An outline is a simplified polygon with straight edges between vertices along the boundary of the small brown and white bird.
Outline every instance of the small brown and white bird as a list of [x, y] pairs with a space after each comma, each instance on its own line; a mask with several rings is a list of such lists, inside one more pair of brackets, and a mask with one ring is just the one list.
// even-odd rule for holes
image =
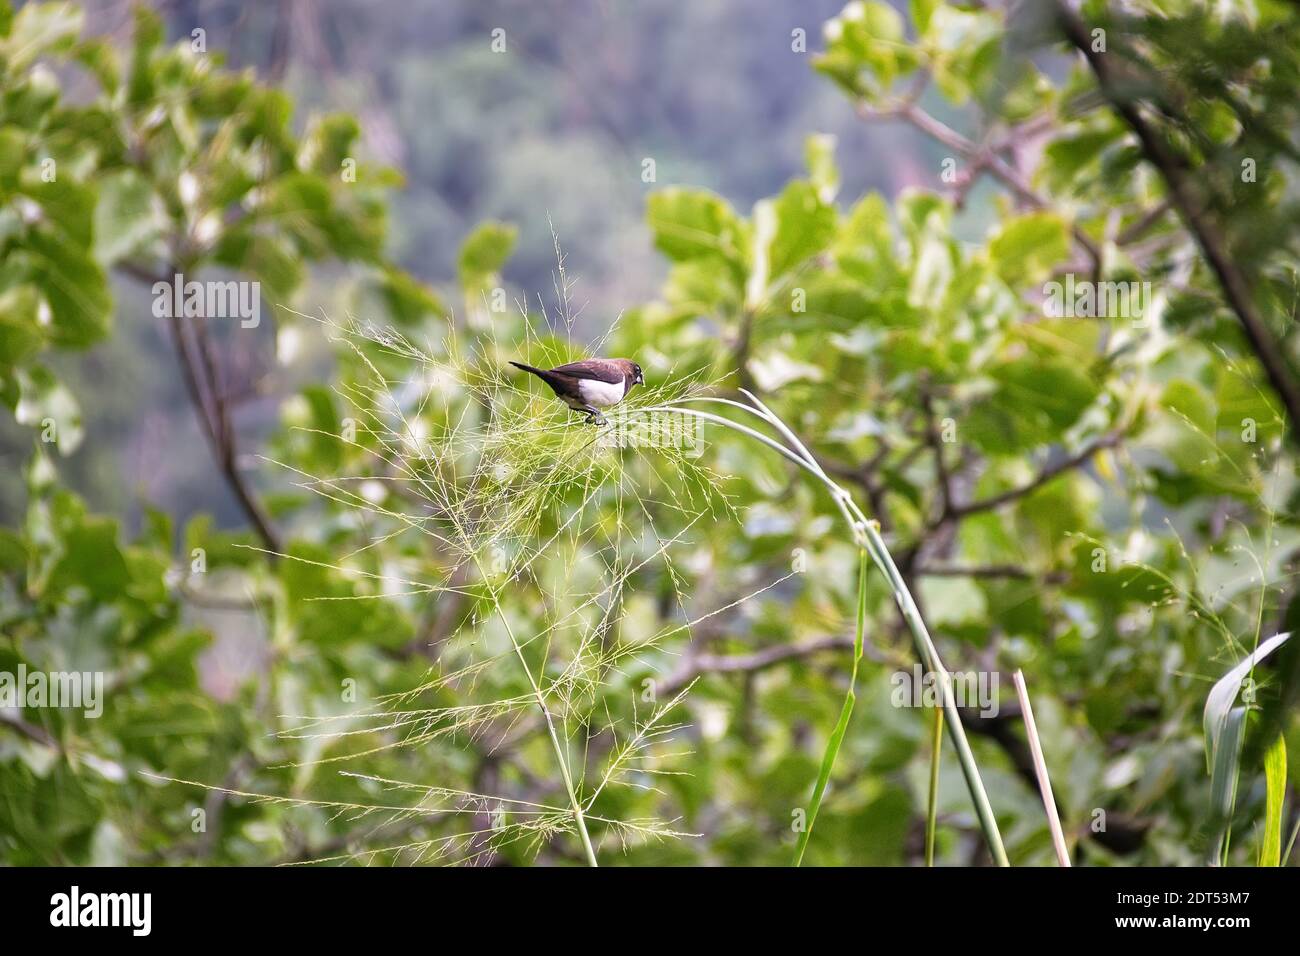
[[579, 361], [544, 370], [523, 363], [511, 361], [512, 365], [537, 376], [549, 385], [557, 396], [573, 409], [587, 414], [587, 423], [605, 424], [599, 409], [613, 407], [624, 399], [634, 385], [644, 385], [642, 370], [638, 364], [628, 359], [593, 358]]

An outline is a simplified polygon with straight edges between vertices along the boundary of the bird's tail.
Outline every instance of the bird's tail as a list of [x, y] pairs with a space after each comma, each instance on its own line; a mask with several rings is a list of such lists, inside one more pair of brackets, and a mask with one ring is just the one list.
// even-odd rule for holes
[[524, 363], [513, 361], [508, 363], [522, 370], [544, 377], [542, 374], [543, 370], [537, 368]]

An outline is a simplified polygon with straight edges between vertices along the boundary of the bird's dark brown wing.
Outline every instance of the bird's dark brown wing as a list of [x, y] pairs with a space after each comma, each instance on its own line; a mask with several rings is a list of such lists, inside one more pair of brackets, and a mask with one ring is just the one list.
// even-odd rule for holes
[[626, 372], [618, 362], [606, 359], [587, 359], [555, 367], [552, 371], [570, 376], [576, 379], [589, 379], [611, 384], [621, 383], [625, 380]]

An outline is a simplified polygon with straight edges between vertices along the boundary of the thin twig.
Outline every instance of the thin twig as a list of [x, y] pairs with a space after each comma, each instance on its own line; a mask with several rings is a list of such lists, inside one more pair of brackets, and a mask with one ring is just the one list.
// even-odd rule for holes
[[1012, 677], [1019, 700], [1034, 763], [1041, 796], [1044, 804], [1059, 865], [1068, 868], [1071, 864], [1057, 807], [1054, 797], [1027, 691], [1022, 670], [1017, 669]]
[[[170, 315], [169, 328], [174, 350], [179, 361], [185, 386], [199, 421], [201, 431], [226, 481], [242, 510], [273, 560], [282, 550], [281, 542], [268, 516], [239, 469], [239, 456], [237, 442], [231, 422], [227, 400], [220, 387], [215, 360], [203, 328], [196, 335], [196, 345], [191, 345], [181, 316]], [[124, 263], [119, 268], [128, 275], [147, 285], [171, 281], [134, 263]], [[179, 274], [179, 267], [170, 267], [171, 274]]]
[[1030, 494], [1063, 473], [1082, 466], [1099, 451], [1119, 445], [1125, 434], [1125, 429], [1121, 428], [1110, 431], [1086, 444], [1080, 451], [1043, 468], [1035, 478], [1022, 485], [983, 499], [951, 506], [945, 518], [959, 518], [994, 509]]

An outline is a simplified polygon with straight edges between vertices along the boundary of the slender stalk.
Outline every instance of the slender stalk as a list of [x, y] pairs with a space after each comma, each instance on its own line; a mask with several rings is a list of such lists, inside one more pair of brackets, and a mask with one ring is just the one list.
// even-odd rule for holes
[[527, 677], [536, 700], [545, 720], [551, 744], [557, 759], [588, 864], [593, 867], [597, 867], [598, 863], [588, 832], [581, 803], [577, 797], [568, 763], [567, 756], [556, 731], [553, 718], [542, 692], [529, 667], [502, 608], [497, 602], [499, 615], [504, 622], [514, 650]]
[[[955, 704], [950, 675], [944, 666], [908, 587], [891, 556], [875, 521], [867, 519], [850, 494], [830, 477], [790, 428], [752, 393], [741, 389], [754, 407], [724, 399], [703, 397], [683, 399], [639, 411], [679, 414], [710, 421], [752, 438], [771, 448], [816, 477], [826, 486], [852, 533], [856, 544], [868, 554], [891, 588], [900, 612], [912, 635], [917, 652], [926, 670], [933, 674], [941, 692], [942, 707], [949, 736], [957, 752], [960, 766], [991, 856], [999, 867], [1009, 865], [997, 823]], [[747, 426], [721, 416], [683, 406], [691, 401], [720, 403], [740, 409], [756, 416], [777, 430], [796, 451]]]
[[1021, 708], [1041, 795], [1044, 805], [1059, 865], [1068, 868], [1071, 864], [1059, 816], [1043, 754], [1040, 738], [1038, 734], [1022, 670], [1017, 669], [1013, 676], [1013, 680]]
[[1009, 864], [994, 814], [963, 728], [953, 695], [951, 677], [941, 660], [912, 597], [881, 537], [876, 522], [865, 522], [866, 533], [876, 551], [877, 566], [881, 568], [894, 591], [896, 600], [911, 631], [923, 664], [934, 675], [939, 687], [949, 735], [958, 755], [959, 762], [990, 852], [997, 866], [1005, 866]]
[[801, 864], [839, 749], [846, 734], [856, 700], [856, 685], [859, 666], [863, 654], [866, 611], [866, 587], [868, 560], [867, 552], [863, 549], [860, 553], [854, 650], [849, 686], [839, 718], [826, 747], [808, 811], [805, 827], [799, 835], [793, 862], [796, 867]]
[[925, 845], [925, 862], [927, 867], [933, 867], [935, 842], [937, 827], [937, 801], [944, 717], [942, 708], [932, 708], [933, 714], [931, 742], [931, 761], [927, 810], [927, 819]]
[[[582, 805], [577, 796], [569, 766], [567, 755], [556, 731], [553, 718], [542, 691], [529, 666], [503, 607], [493, 589], [492, 601], [504, 626], [513, 649], [528, 680], [532, 692], [545, 721], [551, 745], [557, 761], [570, 803], [575, 822], [588, 864], [597, 868], [598, 863], [588, 831]], [[482, 575], [483, 570], [481, 561], [475, 555], [474, 560]]]
[[1279, 865], [1284, 867], [1289, 865], [1288, 861], [1295, 844], [1300, 833], [1300, 818], [1299, 816], [1293, 828], [1284, 851], [1282, 852]]

